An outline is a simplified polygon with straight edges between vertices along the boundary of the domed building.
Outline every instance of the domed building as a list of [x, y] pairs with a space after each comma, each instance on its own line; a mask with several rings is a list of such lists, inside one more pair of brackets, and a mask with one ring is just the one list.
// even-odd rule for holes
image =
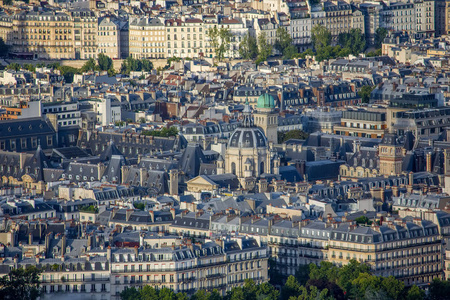
[[228, 144], [225, 156], [225, 173], [231, 173], [237, 176], [241, 183], [244, 189], [251, 189], [255, 186], [256, 178], [260, 177], [263, 173], [271, 173], [271, 155], [269, 147], [269, 143], [263, 131], [259, 128], [255, 126], [251, 113], [250, 107], [247, 103], [243, 112], [244, 116], [242, 124], [231, 134]]
[[254, 113], [254, 117], [255, 125], [261, 128], [264, 132], [266, 136], [268, 141], [274, 143], [278, 143], [277, 126], [278, 128], [278, 114], [274, 113], [275, 105], [275, 100], [273, 96], [267, 93], [260, 96], [257, 101], [256, 112]]

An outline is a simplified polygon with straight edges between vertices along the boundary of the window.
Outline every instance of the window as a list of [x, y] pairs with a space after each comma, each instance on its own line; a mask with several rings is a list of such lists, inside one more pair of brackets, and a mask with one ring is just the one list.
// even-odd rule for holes
[[15, 140], [11, 140], [10, 142], [10, 146], [11, 150], [15, 150], [16, 148], [16, 141]]
[[26, 148], [27, 148], [27, 139], [25, 138], [21, 138], [21, 148], [22, 150]]
[[52, 136], [47, 136], [47, 146], [52, 146], [53, 144], [53, 140]]

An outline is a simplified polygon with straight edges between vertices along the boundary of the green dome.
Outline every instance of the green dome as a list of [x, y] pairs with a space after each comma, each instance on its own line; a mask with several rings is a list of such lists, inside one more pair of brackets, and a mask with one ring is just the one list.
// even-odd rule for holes
[[264, 95], [259, 96], [257, 103], [257, 108], [275, 108], [275, 102], [273, 96], [267, 93], [263, 94]]

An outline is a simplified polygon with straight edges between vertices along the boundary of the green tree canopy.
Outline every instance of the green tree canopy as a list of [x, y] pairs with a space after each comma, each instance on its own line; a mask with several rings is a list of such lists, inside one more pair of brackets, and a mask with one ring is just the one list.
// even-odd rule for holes
[[106, 71], [112, 68], [113, 67], [113, 63], [111, 58], [110, 57], [105, 55], [102, 53], [100, 53], [97, 58], [97, 61], [99, 70], [104, 71]]
[[377, 48], [381, 48], [382, 46], [382, 44], [388, 33], [387, 29], [382, 27], [380, 27], [376, 29], [375, 34], [374, 46]]
[[15, 300], [19, 299], [24, 300], [35, 300], [39, 297], [40, 293], [40, 284], [39, 277], [41, 270], [33, 266], [32, 266], [25, 269], [21, 268], [12, 270], [9, 274], [4, 276], [0, 278], [0, 299], [9, 300]]
[[94, 59], [92, 58], [89, 59], [89, 60], [85, 62], [81, 68], [81, 70], [82, 72], [95, 71], [96, 67], [96, 63]]
[[152, 70], [153, 68], [153, 63], [150, 61], [146, 59], [138, 60], [140, 59], [135, 59], [130, 56], [128, 58], [123, 61], [121, 66], [120, 73], [126, 75], [130, 74], [130, 72], [135, 71], [143, 71], [148, 72]]
[[217, 60], [221, 61], [224, 59], [225, 55], [229, 50], [232, 37], [232, 34], [229, 28], [222, 28], [218, 29], [216, 25], [213, 27], [209, 28], [207, 32], [207, 35], [210, 41], [211, 46], [214, 50], [215, 52], [215, 56], [219, 59]]
[[271, 44], [268, 43], [266, 37], [265, 33], [260, 33], [258, 37], [258, 56], [256, 62], [256, 64], [258, 64], [267, 60], [270, 55], [272, 55], [273, 48]]
[[283, 27], [279, 27], [276, 32], [276, 41], [274, 46], [276, 50], [282, 53], [283, 57], [286, 59], [290, 59], [294, 57], [297, 53], [297, 48], [293, 45], [293, 41], [290, 35], [287, 30]]
[[239, 45], [239, 53], [242, 58], [248, 60], [254, 60], [257, 58], [258, 54], [258, 47], [257, 43], [256, 38], [251, 35], [247, 33], [242, 40]]
[[339, 45], [343, 48], [349, 49], [352, 54], [356, 56], [363, 52], [365, 48], [366, 44], [365, 37], [362, 33], [360, 29], [356, 29], [352, 28], [349, 32], [339, 34], [338, 41], [339, 39]]
[[286, 132], [278, 132], [278, 143], [280, 143], [280, 144], [291, 139], [301, 139], [301, 140], [305, 139], [309, 137], [309, 134], [301, 130], [300, 130], [297, 129]]
[[311, 31], [312, 39], [312, 44], [316, 51], [332, 44], [331, 43], [332, 38], [331, 34], [326, 28], [326, 27], [319, 24], [318, 24], [313, 27]]
[[375, 86], [365, 85], [364, 86], [363, 85], [358, 93], [359, 96], [361, 97], [362, 103], [369, 103], [370, 99], [371, 92], [374, 90]]
[[165, 127], [160, 130], [142, 131], [142, 134], [147, 136], [151, 136], [166, 137], [174, 136], [178, 135], [178, 131], [177, 128], [172, 126], [173, 127], [167, 128]]
[[19, 71], [21, 68], [21, 66], [17, 63], [12, 63], [8, 65], [7, 68], [9, 70]]

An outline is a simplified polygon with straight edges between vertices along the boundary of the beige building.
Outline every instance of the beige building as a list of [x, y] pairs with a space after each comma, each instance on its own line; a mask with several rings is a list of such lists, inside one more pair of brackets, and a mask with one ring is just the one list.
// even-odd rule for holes
[[166, 30], [164, 25], [160, 19], [156, 18], [149, 18], [146, 17], [142, 18], [137, 18], [129, 21], [129, 54], [134, 58], [140, 59], [147, 58], [164, 58], [166, 55]]
[[12, 37], [13, 31], [13, 27], [12, 16], [9, 15], [3, 12], [0, 12], [0, 38], [2, 38], [5, 43], [9, 45], [11, 44], [13, 39]]
[[74, 54], [73, 31], [73, 21], [71, 16], [65, 13], [59, 12], [21, 12], [13, 16], [13, 39], [11, 52], [21, 56], [38, 59], [72, 59], [76, 56]]
[[117, 59], [121, 58], [120, 22], [110, 17], [102, 18], [98, 23], [98, 53], [102, 53], [108, 56], [113, 59]]
[[167, 43], [166, 52], [166, 57], [196, 58], [202, 55], [205, 56], [205, 44], [206, 46], [205, 38], [207, 33], [203, 21], [195, 18], [187, 19], [181, 18], [183, 19], [171, 19], [165, 21], [166, 31], [166, 39]]
[[86, 9], [80, 9], [78, 10], [70, 11], [74, 26], [73, 33], [74, 48], [75, 54], [75, 59], [82, 59], [97, 58], [97, 25], [98, 21], [96, 16], [94, 12], [90, 10]]

